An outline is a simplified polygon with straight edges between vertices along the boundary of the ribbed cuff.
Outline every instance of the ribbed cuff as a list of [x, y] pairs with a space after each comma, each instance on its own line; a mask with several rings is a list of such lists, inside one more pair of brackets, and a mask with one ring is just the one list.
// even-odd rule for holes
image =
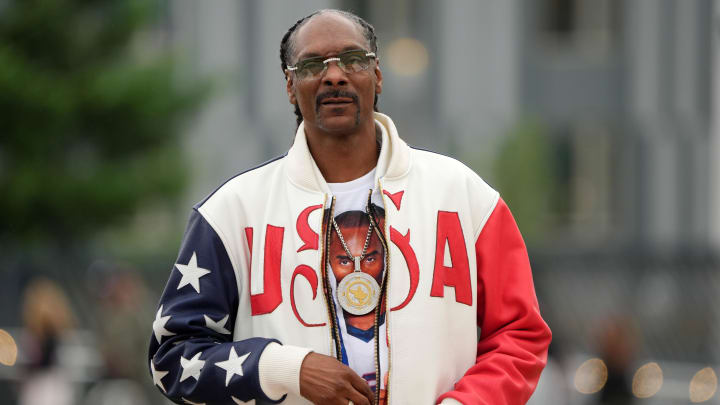
[[439, 404], [442, 405], [462, 405], [462, 403], [452, 398], [446, 398]]
[[264, 393], [271, 399], [276, 401], [286, 394], [300, 395], [300, 371], [302, 363], [305, 357], [311, 350], [307, 348], [287, 345], [283, 345], [273, 342], [265, 347], [259, 359], [258, 367], [260, 386]]

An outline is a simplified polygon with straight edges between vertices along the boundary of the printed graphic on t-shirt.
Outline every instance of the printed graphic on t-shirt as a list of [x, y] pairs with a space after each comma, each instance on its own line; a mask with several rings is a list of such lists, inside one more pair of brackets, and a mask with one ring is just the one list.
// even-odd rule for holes
[[[345, 243], [344, 246], [334, 226], [330, 233], [329, 254], [329, 262], [332, 273], [331, 281], [335, 297], [339, 325], [342, 332], [341, 336], [343, 353], [343, 357], [354, 370], [364, 372], [358, 373], [367, 380], [374, 392], [376, 388], [374, 345], [375, 304], [367, 314], [355, 315], [343, 309], [338, 300], [338, 288], [346, 277], [351, 277], [358, 265], [360, 271], [372, 277], [377, 284], [379, 292], [385, 268], [385, 252], [378, 234], [384, 227], [384, 209], [372, 204], [372, 210], [375, 214], [377, 232], [372, 226], [368, 214], [364, 211], [356, 210], [346, 211], [336, 216], [335, 221]], [[362, 282], [351, 284], [344, 290], [351, 304], [364, 302], [372, 293], [371, 288]], [[384, 360], [387, 352], [384, 303], [376, 300], [381, 309], [378, 321], [381, 349], [381, 367], [383, 376], [387, 371]], [[385, 390], [381, 389], [381, 395]]]
[[[371, 222], [368, 213], [361, 211], [347, 211], [335, 217], [335, 221], [331, 235], [329, 251], [329, 259], [336, 281], [342, 295], [339, 299], [347, 311], [344, 311], [348, 326], [357, 329], [358, 337], [363, 336], [362, 331], [373, 325], [374, 321], [374, 314], [372, 310], [379, 297], [379, 286], [381, 285], [384, 268], [384, 249], [377, 232]], [[378, 207], [373, 206], [378, 216], [376, 225], [381, 227], [384, 222], [384, 211]]]
[[[328, 276], [336, 311], [336, 322], [338, 327], [343, 362], [365, 380], [374, 392], [380, 386], [380, 405], [385, 404], [388, 364], [388, 342], [384, 311], [377, 320], [379, 357], [375, 352], [375, 305], [380, 294], [379, 290], [385, 269], [385, 253], [378, 232], [383, 232], [385, 217], [383, 198], [375, 177], [375, 168], [365, 175], [352, 181], [341, 183], [327, 183], [334, 200], [333, 215], [347, 248], [344, 247], [332, 222], [328, 250]], [[367, 212], [368, 197], [378, 230], [371, 229], [368, 237], [370, 223]], [[378, 361], [382, 378], [376, 381], [376, 361]], [[372, 285], [377, 284], [378, 293], [373, 300]], [[384, 310], [384, 302], [378, 303]], [[339, 294], [343, 301], [342, 306], [339, 300]]]

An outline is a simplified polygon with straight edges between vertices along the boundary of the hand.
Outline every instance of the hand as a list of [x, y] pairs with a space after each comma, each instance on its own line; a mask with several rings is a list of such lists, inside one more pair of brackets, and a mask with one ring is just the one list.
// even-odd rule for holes
[[374, 405], [374, 395], [366, 381], [358, 375], [351, 369], [333, 357], [311, 352], [304, 358], [300, 372], [300, 391], [301, 395], [315, 404], [322, 405], [348, 405], [350, 400], [356, 405]]

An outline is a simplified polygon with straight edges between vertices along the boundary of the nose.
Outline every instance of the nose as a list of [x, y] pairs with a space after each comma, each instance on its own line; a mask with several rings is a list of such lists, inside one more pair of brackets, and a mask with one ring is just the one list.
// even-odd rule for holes
[[338, 66], [336, 61], [330, 61], [327, 63], [327, 67], [323, 77], [323, 84], [330, 86], [343, 86], [347, 84], [347, 74]]

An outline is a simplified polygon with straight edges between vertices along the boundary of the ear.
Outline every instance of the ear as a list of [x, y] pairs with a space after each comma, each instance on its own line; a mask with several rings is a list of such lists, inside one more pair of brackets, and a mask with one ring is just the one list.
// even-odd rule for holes
[[286, 84], [286, 89], [288, 96], [289, 102], [292, 104], [296, 104], [297, 102], [295, 94], [294, 85], [294, 77], [286, 68], [285, 72]]
[[381, 94], [382, 92], [382, 73], [379, 67], [379, 59], [377, 59], [376, 62], [376, 66], [374, 70], [376, 77], [375, 93], [377, 94]]

